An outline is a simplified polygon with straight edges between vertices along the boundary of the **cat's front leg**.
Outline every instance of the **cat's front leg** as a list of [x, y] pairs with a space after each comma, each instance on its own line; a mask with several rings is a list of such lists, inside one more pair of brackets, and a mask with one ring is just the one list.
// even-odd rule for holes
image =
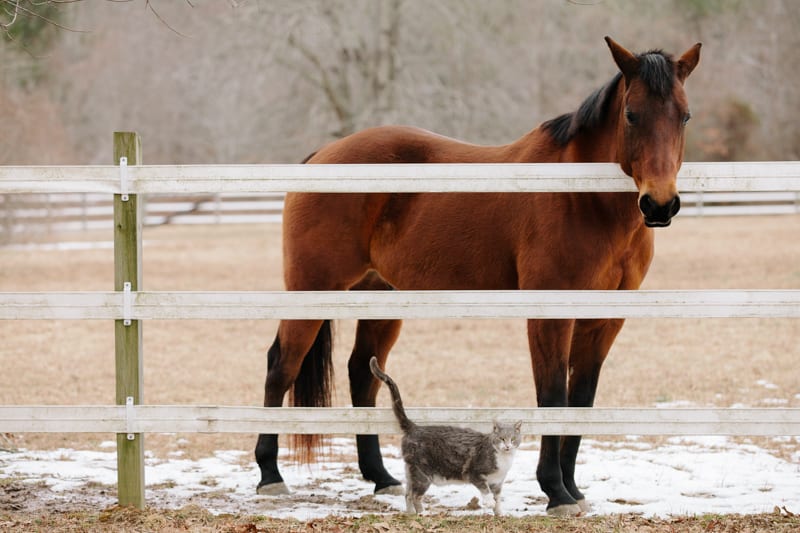
[[502, 516], [501, 505], [501, 494], [502, 484], [490, 484], [489, 487], [491, 491], [494, 498], [493, 513], [494, 511], [495, 516]]
[[478, 487], [482, 497], [482, 506], [486, 508], [492, 508], [496, 509], [498, 504], [494, 491], [492, 491], [489, 483], [486, 482], [476, 486]]

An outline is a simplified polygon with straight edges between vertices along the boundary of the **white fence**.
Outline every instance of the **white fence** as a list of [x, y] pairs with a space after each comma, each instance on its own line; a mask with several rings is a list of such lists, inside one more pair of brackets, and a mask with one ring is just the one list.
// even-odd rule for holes
[[[74, 433], [84, 432], [143, 433], [262, 433], [266, 431], [277, 433], [368, 434], [393, 434], [401, 432], [390, 408], [274, 408], [219, 406], [180, 406], [158, 405], [110, 406], [86, 405], [82, 406], [28, 406], [0, 407], [0, 426], [7, 432], [41, 432]], [[490, 430], [494, 419], [523, 420], [522, 432], [527, 434], [639, 435], [736, 435], [770, 436], [797, 434], [800, 423], [800, 409], [784, 408], [701, 409], [697, 408], [489, 408], [406, 408], [410, 418], [424, 424], [445, 424], [467, 426], [484, 431]]]
[[[429, 291], [284, 293], [151, 292], [123, 290], [94, 293], [0, 293], [0, 319], [114, 319], [117, 328], [142, 320], [221, 318], [481, 318], [736, 317], [800, 317], [800, 290], [652, 291]], [[279, 193], [285, 191], [362, 192], [466, 191], [477, 192], [634, 191], [633, 182], [613, 164], [517, 164], [508, 165], [329, 165], [0, 167], [0, 193], [100, 193], [115, 196], [115, 211], [123, 208], [125, 195], [156, 194]], [[132, 397], [125, 406], [0, 406], [0, 432], [113, 432], [131, 436], [150, 431], [283, 433], [386, 433], [399, 431], [389, 409], [303, 409], [243, 407], [133, 405]], [[500, 411], [525, 420], [525, 432], [560, 434], [681, 434], [800, 435], [800, 409], [517, 409]], [[679, 191], [700, 194], [730, 191], [797, 194], [800, 189], [800, 162], [684, 164], [678, 179]], [[425, 421], [486, 427], [499, 412], [495, 409], [413, 410], [414, 417]], [[114, 241], [131, 263], [136, 261], [136, 237]], [[143, 471], [139, 463], [130, 475], [137, 478], [141, 495], [119, 502], [143, 506]], [[141, 352], [139, 356], [139, 376], [118, 377], [118, 381], [141, 379]], [[132, 222], [119, 225], [136, 233], [135, 208]], [[120, 488], [126, 482], [120, 472]]]

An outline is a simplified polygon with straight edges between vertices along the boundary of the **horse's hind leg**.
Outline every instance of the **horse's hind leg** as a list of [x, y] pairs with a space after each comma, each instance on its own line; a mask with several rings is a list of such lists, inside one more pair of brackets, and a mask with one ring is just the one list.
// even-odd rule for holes
[[[383, 367], [389, 351], [399, 333], [402, 322], [398, 320], [359, 320], [357, 328], [356, 342], [348, 364], [350, 383], [351, 399], [354, 407], [375, 407], [379, 383], [370, 372], [368, 363], [372, 355], [376, 357], [381, 367]], [[360, 469], [364, 478], [375, 483], [375, 494], [384, 493], [401, 494], [400, 482], [386, 471], [382, 459], [378, 435], [356, 435], [356, 439]]]
[[[570, 372], [568, 387], [568, 407], [592, 407], [593, 405], [601, 367], [611, 346], [622, 326], [624, 321], [620, 319], [613, 320], [580, 320], [576, 322], [569, 362]], [[575, 482], [575, 469], [576, 459], [582, 436], [564, 436], [561, 442], [560, 461], [564, 485], [584, 512], [589, 511], [589, 506]]]
[[[278, 334], [268, 353], [268, 370], [265, 385], [264, 407], [281, 407], [285, 394], [295, 382], [307, 354], [312, 357], [316, 356], [315, 349], [329, 350], [330, 325], [329, 321], [313, 320], [285, 320], [280, 323]], [[256, 490], [259, 494], [274, 495], [288, 493], [277, 465], [278, 448], [278, 434], [259, 434], [255, 454], [261, 473], [261, 479]]]
[[[400, 320], [358, 320], [355, 343], [348, 364], [351, 398], [354, 407], [374, 407], [380, 382], [374, 378], [369, 368], [369, 359], [374, 356], [378, 359], [379, 365], [383, 368], [389, 352], [398, 337], [402, 323]], [[375, 483], [375, 494], [402, 494], [402, 484], [389, 474], [383, 464], [378, 435], [356, 435], [356, 438], [360, 469], [364, 478]], [[390, 290], [393, 288], [375, 274], [370, 274], [350, 290]]]

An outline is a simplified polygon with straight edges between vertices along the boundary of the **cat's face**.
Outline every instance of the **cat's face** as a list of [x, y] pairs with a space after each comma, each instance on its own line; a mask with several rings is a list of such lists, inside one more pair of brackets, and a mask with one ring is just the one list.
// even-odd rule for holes
[[521, 421], [514, 423], [503, 423], [495, 421], [493, 426], [492, 437], [492, 446], [499, 452], [503, 452], [507, 453], [517, 449], [521, 443]]

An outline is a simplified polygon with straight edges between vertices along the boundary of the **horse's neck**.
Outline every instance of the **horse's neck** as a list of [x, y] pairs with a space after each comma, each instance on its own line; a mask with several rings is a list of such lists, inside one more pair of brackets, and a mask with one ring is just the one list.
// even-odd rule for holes
[[[603, 122], [588, 131], [578, 131], [566, 145], [559, 145], [548, 131], [539, 126], [515, 142], [504, 147], [507, 160], [517, 162], [543, 163], [548, 162], [579, 163], [619, 163], [617, 139], [624, 96], [624, 85], [621, 80], [615, 90], [615, 95], [609, 106]], [[637, 231], [644, 225], [638, 207], [635, 193], [574, 193], [575, 202], [585, 202], [592, 207], [589, 211], [600, 209], [608, 213], [607, 219], [617, 221], [624, 232]]]

